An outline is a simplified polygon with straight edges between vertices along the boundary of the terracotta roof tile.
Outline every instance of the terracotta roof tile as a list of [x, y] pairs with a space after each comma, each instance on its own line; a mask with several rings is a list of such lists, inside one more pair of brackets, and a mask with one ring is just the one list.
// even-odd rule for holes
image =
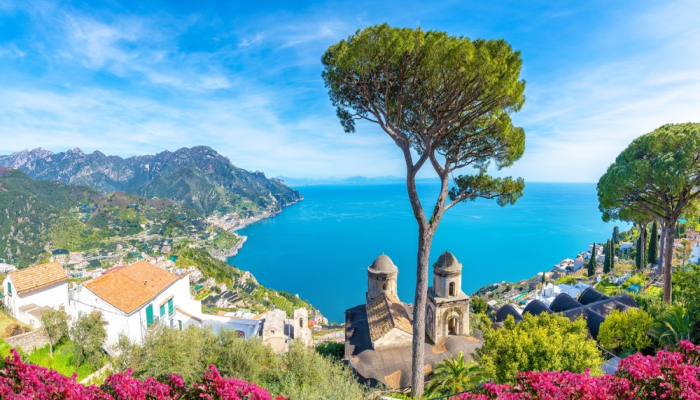
[[9, 275], [16, 290], [21, 295], [68, 280], [68, 278], [59, 262], [49, 262], [49, 263], [37, 265], [37, 266], [9, 272]]
[[372, 342], [374, 342], [379, 339], [392, 329], [397, 328], [412, 335], [412, 326], [405, 308], [398, 298], [390, 295], [382, 294], [370, 303], [366, 305], [368, 323]]
[[179, 277], [142, 260], [123, 268], [119, 269], [88, 282], [85, 286], [99, 297], [122, 311], [129, 314], [142, 306], [176, 281]]

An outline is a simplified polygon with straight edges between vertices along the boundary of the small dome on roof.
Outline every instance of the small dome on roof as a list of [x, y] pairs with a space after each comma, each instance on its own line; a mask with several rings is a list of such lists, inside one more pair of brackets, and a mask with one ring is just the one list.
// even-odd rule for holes
[[368, 267], [368, 271], [377, 274], [385, 273], [385, 274], [398, 272], [398, 268], [397, 268], [389, 257], [383, 254], [374, 260], [374, 262]]
[[458, 261], [454, 255], [448, 251], [441, 254], [433, 268], [440, 270], [451, 272], [457, 272], [462, 270], [462, 264], [458, 262]]

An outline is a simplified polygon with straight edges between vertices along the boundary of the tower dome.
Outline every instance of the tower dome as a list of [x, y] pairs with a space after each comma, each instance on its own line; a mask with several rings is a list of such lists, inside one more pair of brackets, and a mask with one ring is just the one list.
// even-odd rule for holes
[[433, 274], [433, 290], [438, 297], [446, 298], [459, 296], [461, 294], [462, 266], [453, 254], [448, 251], [443, 252], [434, 265]]
[[382, 294], [393, 296], [397, 296], [397, 281], [398, 269], [387, 255], [382, 254], [374, 260], [374, 261], [368, 268], [368, 288], [366, 296], [368, 304], [369, 303]]
[[436, 263], [434, 269], [447, 272], [461, 272], [462, 268], [462, 265], [451, 252], [447, 251], [441, 254]]
[[389, 274], [398, 272], [398, 268], [397, 268], [389, 257], [383, 254], [374, 260], [374, 262], [368, 267], [368, 271], [375, 274]]

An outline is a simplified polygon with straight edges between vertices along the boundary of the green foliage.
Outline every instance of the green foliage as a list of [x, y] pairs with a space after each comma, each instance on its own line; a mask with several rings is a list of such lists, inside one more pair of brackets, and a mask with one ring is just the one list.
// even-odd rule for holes
[[43, 334], [47, 339], [49, 343], [50, 356], [53, 356], [53, 345], [66, 335], [68, 334], [68, 316], [62, 303], [58, 310], [52, 309], [42, 310], [40, 318], [42, 327], [41, 328]]
[[102, 347], [107, 336], [106, 329], [107, 322], [99, 311], [88, 314], [79, 313], [77, 320], [72, 325], [70, 329], [70, 333], [73, 355], [73, 360], [76, 366], [79, 367], [84, 364], [94, 367], [100, 367], [103, 363], [104, 353]]
[[655, 220], [653, 223], [649, 237], [648, 251], [647, 256], [649, 262], [655, 264], [659, 256], [658, 251], [659, 253], [659, 243], [658, 226], [658, 222]]
[[196, 266], [206, 278], [213, 278], [218, 282], [223, 282], [229, 287], [233, 287], [235, 281], [243, 274], [239, 269], [211, 256], [206, 250], [199, 248], [189, 248], [185, 246], [177, 246], [171, 253], [178, 256], [176, 265], [181, 268], [186, 268], [189, 266]]
[[591, 254], [592, 254], [587, 267], [587, 273], [588, 277], [590, 277], [594, 275], [597, 268], [596, 251], [596, 245], [597, 244], [593, 243], [593, 246]]
[[325, 357], [328, 357], [336, 361], [340, 361], [344, 356], [345, 351], [345, 347], [344, 343], [332, 342], [325, 342], [315, 346], [315, 351]]
[[484, 370], [486, 377], [498, 383], [513, 383], [518, 371], [568, 371], [581, 373], [590, 368], [592, 375], [599, 375], [603, 360], [594, 340], [589, 339], [586, 321], [582, 318], [572, 321], [560, 315], [543, 313], [536, 317], [528, 313], [523, 316], [524, 320], [520, 323], [516, 324], [510, 315], [506, 321], [503, 329], [493, 330], [484, 334], [484, 344], [477, 352], [477, 361]]
[[667, 303], [663, 302], [661, 296], [652, 294], [649, 289], [645, 292], [631, 293], [631, 295], [637, 303], [642, 311], [643, 310], [648, 314], [655, 320], [658, 320], [666, 311], [669, 307]]
[[427, 387], [429, 391], [439, 395], [445, 395], [462, 392], [473, 388], [483, 380], [484, 372], [482, 368], [471, 360], [465, 362], [463, 353], [460, 351], [455, 359], [454, 354], [440, 363], [436, 364], [434, 369], [430, 374], [432, 378]]
[[470, 299], [470, 303], [472, 311], [477, 314], [482, 314], [486, 312], [488, 308], [488, 306], [487, 301], [480, 297], [473, 297]]
[[616, 310], [606, 317], [605, 321], [601, 324], [597, 338], [601, 346], [611, 351], [627, 350], [631, 349], [638, 350], [644, 349], [653, 343], [648, 333], [654, 323], [653, 318], [644, 311], [632, 308], [627, 312]]
[[80, 381], [88, 376], [104, 365], [105, 358], [101, 359], [99, 363], [93, 365], [86, 363], [76, 367], [74, 349], [74, 343], [65, 336], [55, 346], [53, 350], [53, 357], [50, 353], [49, 345], [33, 350], [26, 358], [30, 363], [53, 369], [66, 376], [71, 376], [75, 373]]
[[[697, 208], [697, 199], [700, 194], [700, 165], [697, 161], [700, 154], [700, 124], [694, 123], [665, 125], [634, 140], [616, 159], [599, 181], [597, 186], [600, 210], [605, 221], [613, 219], [641, 222], [660, 220], [665, 229], [673, 233], [678, 218], [690, 209]], [[664, 300], [670, 304], [672, 300], [672, 278], [670, 265], [662, 265], [665, 272]]]
[[473, 336], [476, 330], [483, 332], [488, 332], [491, 328], [492, 322], [490, 318], [485, 314], [480, 314], [470, 313], [469, 335]]
[[680, 341], [685, 340], [690, 340], [691, 330], [691, 326], [690, 317], [687, 311], [682, 307], [678, 305], [673, 305], [658, 319], [658, 323], [653, 330], [653, 335], [661, 344], [673, 346], [677, 346]]
[[618, 225], [613, 228], [612, 239], [613, 241], [616, 245], [620, 243], [620, 233]]
[[257, 337], [242, 339], [233, 331], [224, 329], [215, 334], [211, 329], [188, 326], [182, 331], [161, 327], [150, 333], [141, 345], [132, 343], [125, 337], [120, 338], [118, 347], [121, 353], [113, 363], [118, 372], [132, 367], [134, 377], [142, 379], [149, 376], [163, 378], [171, 374], [180, 374], [188, 384], [196, 381], [205, 371], [207, 365], [214, 364], [222, 375], [254, 382], [275, 394], [298, 400], [335, 399], [366, 399], [367, 391], [354, 380], [350, 371], [341, 363], [305, 347], [297, 341], [293, 342], [289, 352], [280, 357]]
[[605, 257], [604, 262], [603, 273], [608, 273], [612, 269], [612, 265], [614, 265], [614, 255], [612, 249], [612, 245], [611, 240], [606, 241], [605, 250]]
[[673, 294], [678, 303], [682, 305], [687, 311], [691, 324], [691, 328], [690, 338], [695, 342], [700, 341], [700, 265], [693, 264], [682, 268], [676, 268], [673, 274], [673, 278], [675, 285]]

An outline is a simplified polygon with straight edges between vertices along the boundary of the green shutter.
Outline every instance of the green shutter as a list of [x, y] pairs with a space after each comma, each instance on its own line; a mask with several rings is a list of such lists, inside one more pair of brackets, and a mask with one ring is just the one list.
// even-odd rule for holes
[[147, 326], [149, 327], [152, 325], [153, 325], [154, 320], [153, 311], [153, 307], [151, 303], [146, 309]]
[[12, 286], [11, 282], [8, 282], [8, 295], [12, 295]]
[[165, 316], [165, 306], [164, 304], [160, 306], [160, 316], [161, 318]]
[[180, 320], [178, 320], [179, 330], [182, 331], [182, 321]]
[[171, 298], [168, 302], [168, 311], [170, 316], [172, 316], [174, 313], [174, 308], [173, 299]]

